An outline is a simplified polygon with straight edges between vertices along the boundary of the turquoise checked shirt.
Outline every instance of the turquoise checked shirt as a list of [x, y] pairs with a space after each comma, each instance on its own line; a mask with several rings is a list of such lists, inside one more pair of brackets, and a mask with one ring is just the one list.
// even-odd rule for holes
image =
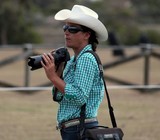
[[[76, 60], [74, 56], [68, 61], [66, 66], [63, 72], [63, 78], [66, 84], [65, 89], [65, 93], [62, 101], [59, 102], [59, 107], [57, 117], [58, 124], [59, 123], [80, 117], [80, 113], [81, 107], [85, 102], [86, 104], [86, 118], [90, 118], [98, 116], [97, 115], [98, 109], [103, 98], [104, 94], [104, 87], [102, 79], [100, 76], [98, 65], [94, 56], [90, 53], [89, 52], [85, 53], [84, 52], [88, 50], [92, 50], [91, 45], [87, 45], [80, 53], [77, 57]], [[59, 91], [58, 94], [59, 96], [63, 96], [62, 95]]]

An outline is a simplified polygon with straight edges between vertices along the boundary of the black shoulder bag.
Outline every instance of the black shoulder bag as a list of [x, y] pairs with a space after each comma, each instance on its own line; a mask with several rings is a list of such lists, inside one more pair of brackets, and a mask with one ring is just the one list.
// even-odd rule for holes
[[81, 111], [80, 116], [81, 116], [80, 123], [80, 139], [83, 140], [87, 139], [88, 140], [122, 140], [123, 136], [124, 135], [122, 130], [120, 129], [122, 128], [117, 128], [117, 124], [115, 118], [113, 110], [113, 106], [112, 108], [110, 100], [106, 85], [105, 80], [103, 74], [103, 67], [101, 62], [98, 56], [95, 52], [91, 51], [86, 51], [85, 53], [89, 52], [90, 53], [95, 57], [98, 64], [98, 65], [100, 72], [100, 76], [102, 77], [105, 89], [107, 99], [108, 103], [109, 112], [113, 128], [109, 128], [106, 126], [98, 126], [88, 129], [85, 130], [85, 122], [84, 124], [85, 116], [85, 110], [86, 104], [85, 104], [81, 107]]

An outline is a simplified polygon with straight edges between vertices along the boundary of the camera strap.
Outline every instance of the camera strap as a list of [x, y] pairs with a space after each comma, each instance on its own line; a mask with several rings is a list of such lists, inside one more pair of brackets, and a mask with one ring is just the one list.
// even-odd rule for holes
[[[106, 96], [108, 103], [109, 112], [112, 124], [113, 127], [117, 127], [117, 125], [113, 110], [113, 106], [112, 108], [111, 103], [108, 91], [106, 85], [105, 78], [104, 80], [103, 67], [101, 61], [99, 57], [94, 51], [90, 50], [89, 50], [84, 53], [91, 53], [95, 58], [98, 64], [98, 65], [100, 72], [100, 76], [102, 79], [104, 84]], [[80, 117], [81, 115], [81, 122], [80, 120], [81, 124], [80, 126], [80, 130], [81, 132], [84, 128], [85, 121], [84, 123], [85, 117], [85, 112], [86, 104], [84, 104], [81, 108]]]
[[[55, 86], [53, 97], [53, 101], [58, 102], [62, 101], [63, 97], [62, 95], [59, 99], [57, 98], [58, 94], [58, 90]], [[63, 74], [63, 70], [62, 72], [62, 73], [60, 77], [63, 81], [63, 75], [62, 77]], [[64, 70], [67, 63], [66, 61], [64, 64], [64, 65], [63, 69]], [[57, 67], [57, 69], [56, 72], [58, 69]]]

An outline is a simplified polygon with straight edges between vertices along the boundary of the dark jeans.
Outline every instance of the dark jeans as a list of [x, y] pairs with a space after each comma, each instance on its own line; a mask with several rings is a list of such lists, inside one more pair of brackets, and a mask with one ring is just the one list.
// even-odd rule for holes
[[[60, 133], [61, 131], [61, 134], [62, 140], [78, 140], [79, 138], [80, 129], [79, 131], [79, 125], [77, 125], [63, 129], [61, 129]], [[91, 128], [95, 126], [98, 126], [98, 122], [97, 121], [95, 122], [87, 123], [85, 124], [85, 128]], [[87, 140], [89, 139], [85, 139], [83, 140]]]

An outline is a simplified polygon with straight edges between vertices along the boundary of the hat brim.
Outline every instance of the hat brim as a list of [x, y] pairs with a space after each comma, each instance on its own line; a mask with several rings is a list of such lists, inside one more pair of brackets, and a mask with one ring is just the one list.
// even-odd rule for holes
[[99, 41], [103, 41], [107, 40], [108, 36], [108, 34], [107, 30], [103, 24], [100, 20], [88, 15], [80, 14], [79, 15], [75, 14], [72, 13], [71, 10], [65, 9], [64, 10], [60, 10], [55, 16], [55, 18], [54, 16], [55, 20], [66, 22], [76, 23], [77, 24], [85, 26], [93, 30], [94, 31], [95, 31]]

